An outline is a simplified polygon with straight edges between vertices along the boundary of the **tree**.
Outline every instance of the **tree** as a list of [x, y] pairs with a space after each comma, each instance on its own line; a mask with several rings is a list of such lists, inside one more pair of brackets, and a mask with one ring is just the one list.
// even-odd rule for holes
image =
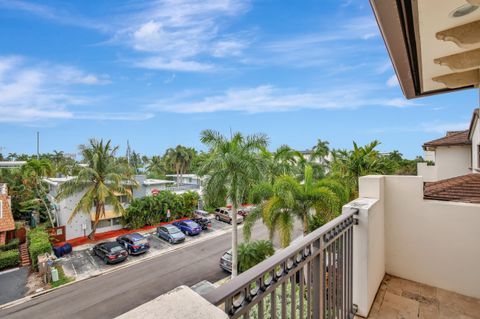
[[375, 139], [374, 141], [364, 146], [358, 146], [357, 143], [353, 142], [354, 150], [335, 150], [333, 153], [333, 160], [331, 164], [331, 174], [346, 184], [351, 189], [351, 198], [355, 198], [358, 194], [358, 181], [359, 177], [371, 174], [390, 174], [395, 169], [391, 161], [386, 157], [381, 155], [375, 148], [381, 143]]
[[252, 242], [240, 244], [238, 248], [238, 267], [240, 272], [243, 272], [256, 265], [274, 254], [275, 252], [272, 242], [268, 240], [258, 240]]
[[276, 178], [283, 175], [296, 175], [298, 167], [297, 166], [298, 163], [303, 157], [301, 153], [291, 148], [287, 145], [282, 145], [274, 152], [269, 152], [268, 150], [264, 149], [261, 154], [265, 161], [267, 166], [266, 171], [264, 174], [265, 179], [270, 183], [273, 184], [275, 179]]
[[317, 139], [317, 144], [313, 147], [312, 152], [311, 159], [312, 161], [316, 159], [317, 159], [322, 163], [324, 162], [326, 157], [329, 155], [330, 151], [329, 146], [329, 142], [327, 141], [322, 141], [321, 139]]
[[21, 169], [22, 174], [23, 184], [33, 189], [35, 193], [38, 200], [43, 204], [45, 208], [52, 227], [55, 227], [54, 219], [51, 212], [48, 201], [46, 198], [46, 192], [44, 189], [43, 178], [49, 176], [53, 173], [53, 169], [50, 161], [46, 159], [32, 159], [27, 162]]
[[264, 168], [264, 163], [259, 154], [261, 150], [267, 147], [268, 140], [265, 134], [259, 134], [244, 136], [240, 133], [233, 134], [230, 139], [226, 138], [217, 131], [210, 130], [206, 130], [201, 133], [201, 142], [210, 148], [211, 155], [204, 164], [200, 171], [201, 175], [205, 176], [204, 193], [211, 198], [228, 198], [232, 205], [232, 275], [234, 278], [237, 274], [237, 262], [238, 256], [237, 245], [238, 241], [237, 234], [237, 213], [238, 209], [247, 196], [249, 188], [257, 182], [261, 177], [262, 172]]
[[162, 177], [165, 175], [166, 171], [166, 164], [164, 160], [163, 160], [161, 156], [152, 156], [146, 168], [149, 177], [153, 177], [157, 178]]
[[105, 215], [105, 205], [111, 205], [114, 212], [118, 214], [124, 214], [124, 209], [116, 194], [124, 194], [129, 198], [133, 197], [129, 188], [137, 184], [130, 171], [126, 165], [119, 165], [114, 158], [119, 146], [112, 147], [110, 139], [107, 143], [102, 140], [89, 139], [89, 145], [81, 145], [80, 150], [87, 165], [81, 168], [76, 178], [63, 183], [57, 196], [58, 201], [78, 193], [84, 193], [74, 208], [71, 214], [68, 222], [71, 222], [74, 216], [80, 212], [89, 213], [95, 208], [95, 217], [91, 233], [87, 236], [91, 239], [94, 239], [98, 223], [101, 217]]
[[178, 144], [175, 148], [170, 148], [166, 151], [165, 158], [165, 162], [174, 170], [177, 177], [177, 184], [180, 185], [182, 180], [182, 176], [188, 169], [195, 155], [195, 150], [192, 148], [188, 148]]
[[271, 239], [275, 233], [278, 233], [280, 238], [281, 246], [285, 247], [290, 244], [294, 225], [294, 220], [297, 218], [302, 221], [304, 234], [309, 233], [309, 217], [313, 214], [323, 216], [326, 221], [335, 218], [340, 212], [341, 204], [341, 198], [345, 196], [345, 192], [340, 188], [338, 183], [335, 185], [328, 185], [327, 181], [317, 182], [313, 179], [313, 171], [310, 165], [306, 165], [304, 174], [305, 178], [301, 183], [291, 176], [285, 175], [276, 179], [274, 185], [265, 184], [262, 186], [257, 187], [256, 191], [268, 195], [261, 202], [257, 209], [250, 213], [246, 219], [243, 231], [244, 236], [248, 241], [251, 236], [251, 230], [256, 220], [261, 219], [269, 230]]

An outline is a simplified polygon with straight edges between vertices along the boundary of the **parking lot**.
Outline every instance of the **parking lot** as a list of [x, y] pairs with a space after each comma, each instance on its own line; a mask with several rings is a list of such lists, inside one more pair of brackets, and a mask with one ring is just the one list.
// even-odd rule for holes
[[[98, 257], [93, 255], [91, 249], [77, 250], [61, 258], [58, 262], [62, 265], [66, 275], [75, 278], [78, 280], [97, 275], [107, 270], [140, 260], [155, 255], [159, 254], [166, 250], [187, 245], [190, 243], [211, 235], [222, 230], [230, 229], [231, 225], [214, 219], [211, 221], [212, 227], [203, 231], [199, 235], [193, 236], [187, 236], [185, 242], [173, 245], [157, 237], [154, 230], [145, 234], [150, 244], [150, 250], [146, 253], [136, 256], [129, 256], [127, 260], [118, 264], [111, 265], [107, 265]], [[115, 237], [110, 240], [114, 241]]]

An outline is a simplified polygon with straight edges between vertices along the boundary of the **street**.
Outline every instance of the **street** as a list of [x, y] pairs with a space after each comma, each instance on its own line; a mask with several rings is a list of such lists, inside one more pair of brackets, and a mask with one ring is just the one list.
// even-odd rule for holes
[[[231, 232], [184, 248], [98, 277], [85, 280], [37, 297], [22, 304], [0, 311], [0, 317], [5, 318], [104, 318], [113, 318], [181, 285], [191, 286], [199, 281], [204, 280], [215, 282], [227, 276], [227, 274], [219, 268], [219, 259], [222, 253], [230, 248], [231, 240]], [[254, 239], [268, 239], [268, 232], [263, 225], [258, 222], [253, 231]], [[297, 226], [295, 235], [299, 234]]]

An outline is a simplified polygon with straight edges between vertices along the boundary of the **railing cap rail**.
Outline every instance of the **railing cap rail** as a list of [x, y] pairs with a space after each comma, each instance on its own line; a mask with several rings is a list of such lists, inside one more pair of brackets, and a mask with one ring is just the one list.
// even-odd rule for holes
[[239, 288], [244, 287], [257, 279], [261, 275], [270, 271], [278, 265], [294, 255], [300, 250], [311, 244], [333, 229], [335, 227], [355, 214], [359, 211], [357, 208], [349, 208], [348, 212], [344, 212], [339, 216], [319, 228], [308, 234], [304, 237], [294, 242], [287, 247], [277, 252], [272, 256], [251, 268], [250, 269], [217, 288], [205, 296], [206, 299], [213, 304], [217, 305], [228, 297], [237, 292]]

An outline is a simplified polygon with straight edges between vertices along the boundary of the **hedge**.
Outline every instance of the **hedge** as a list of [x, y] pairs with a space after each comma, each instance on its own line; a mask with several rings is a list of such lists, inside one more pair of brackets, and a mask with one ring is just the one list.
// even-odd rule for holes
[[18, 249], [19, 245], [19, 239], [17, 238], [15, 238], [5, 245], [1, 245], [0, 248], [0, 252], [4, 251], [15, 250], [13, 249]]
[[19, 264], [20, 260], [20, 254], [18, 249], [12, 249], [14, 250], [3, 251], [5, 252], [0, 252], [0, 270], [10, 267], [16, 266]]
[[27, 232], [28, 244], [28, 248], [31, 260], [32, 260], [32, 267], [36, 270], [38, 266], [38, 256], [43, 254], [52, 252], [52, 247], [49, 240], [49, 235], [44, 228], [38, 228], [32, 229]]
[[[178, 194], [168, 191], [161, 191], [155, 196], [147, 196], [133, 200], [122, 216], [122, 224], [128, 228], [133, 229], [137, 229], [145, 226], [146, 225], [154, 225], [171, 220], [183, 217], [191, 217], [194, 209], [198, 207], [199, 195], [195, 192], [186, 192], [182, 194]], [[167, 211], [170, 210], [170, 219], [167, 218]]]

